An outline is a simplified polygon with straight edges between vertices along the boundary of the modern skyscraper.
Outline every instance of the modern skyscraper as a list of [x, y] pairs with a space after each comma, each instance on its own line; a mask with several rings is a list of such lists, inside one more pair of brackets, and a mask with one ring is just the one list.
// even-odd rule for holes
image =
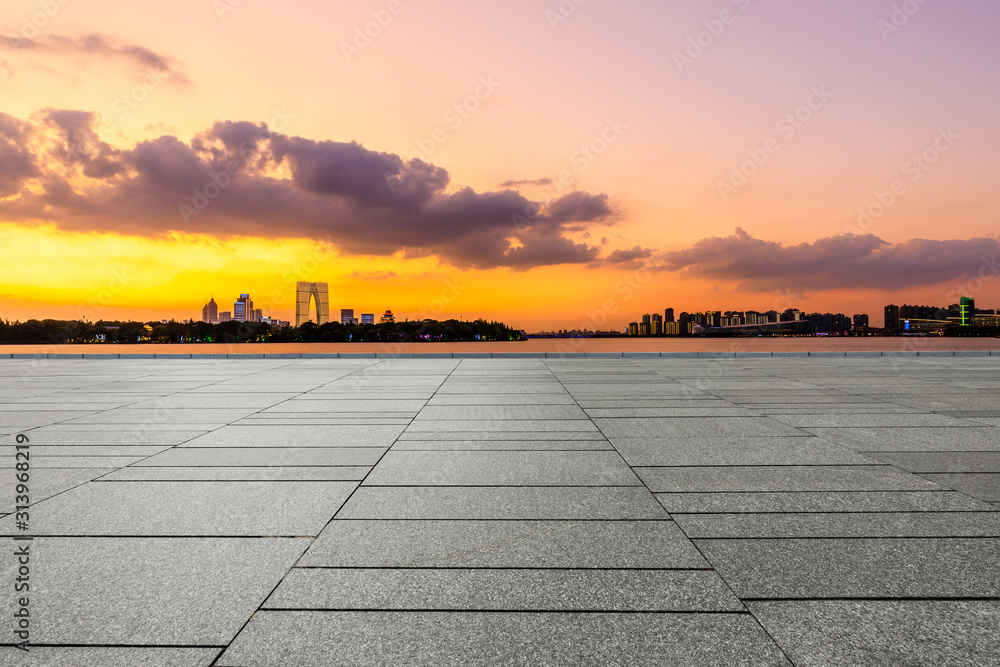
[[888, 330], [898, 330], [900, 326], [899, 321], [900, 311], [899, 307], [893, 304], [888, 304], [884, 310], [884, 328]]
[[651, 329], [650, 334], [654, 336], [659, 336], [663, 334], [663, 320], [659, 313], [653, 313], [651, 317]]
[[869, 327], [869, 316], [866, 314], [855, 314], [853, 317], [853, 328], [856, 330]]
[[374, 314], [361, 314], [361, 325], [365, 325], [369, 324], [374, 325], [375, 321], [374, 320]]
[[354, 309], [341, 309], [340, 321], [342, 325], [347, 325], [352, 324], [352, 320], [354, 319]]
[[674, 308], [668, 308], [665, 310], [664, 319], [664, 323], [671, 323], [675, 321]]
[[651, 314], [646, 314], [642, 316], [642, 321], [640, 325], [639, 332], [640, 336], [651, 336]]
[[238, 300], [234, 303], [233, 318], [238, 321], [253, 321], [253, 303], [249, 295], [250, 294], [241, 294]]
[[975, 302], [973, 298], [967, 297], [961, 297], [959, 304], [959, 326], [971, 326], [974, 324], [974, 320], [976, 313]]
[[215, 323], [219, 321], [219, 314], [217, 305], [213, 296], [208, 303], [202, 308], [202, 322]]
[[296, 292], [296, 317], [295, 326], [299, 327], [305, 322], [310, 320], [309, 309], [311, 302], [315, 299], [316, 309], [316, 322], [318, 326], [329, 322], [329, 299], [327, 283], [314, 283], [298, 281]]

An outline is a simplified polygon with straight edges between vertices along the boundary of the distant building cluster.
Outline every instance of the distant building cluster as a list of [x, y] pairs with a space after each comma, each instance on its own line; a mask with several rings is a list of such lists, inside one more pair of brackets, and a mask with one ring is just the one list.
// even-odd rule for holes
[[973, 297], [961, 297], [959, 303], [950, 305], [946, 308], [927, 306], [903, 305], [888, 304], [884, 310], [884, 328], [888, 331], [938, 331], [950, 327], [995, 326], [1000, 325], [1000, 317], [995, 309], [977, 309]]
[[655, 313], [642, 315], [641, 321], [629, 323], [626, 335], [640, 337], [695, 335], [705, 333], [725, 334], [788, 333], [798, 334], [817, 333], [835, 334], [900, 333], [914, 332], [939, 333], [951, 327], [1000, 326], [1000, 317], [995, 310], [977, 309], [973, 298], [963, 296], [959, 302], [946, 308], [888, 304], [884, 311], [884, 325], [882, 330], [871, 327], [868, 314], [856, 314], [851, 317], [841, 313], [806, 313], [797, 309], [758, 311], [707, 311], [691, 313], [683, 312], [675, 319], [673, 308], [667, 308], [662, 315]]
[[232, 321], [245, 322], [255, 322], [266, 323], [276, 328], [288, 326], [289, 322], [263, 315], [262, 309], [255, 309], [250, 294], [244, 293], [234, 302], [232, 311], [219, 311], [218, 305], [214, 300], [214, 296], [203, 306], [201, 321], [212, 324]]
[[[203, 308], [201, 321], [209, 323], [218, 323], [231, 321], [268, 323], [277, 328], [287, 327], [291, 323], [263, 315], [262, 309], [255, 308], [250, 294], [242, 293], [234, 303], [231, 311], [219, 311], [213, 296]], [[329, 295], [327, 283], [298, 282], [297, 287], [296, 310], [296, 328], [308, 321], [314, 321], [319, 325], [329, 322]], [[376, 325], [375, 314], [361, 314], [360, 318], [355, 317], [354, 310], [345, 308], [340, 310], [340, 321], [342, 325]], [[386, 309], [379, 319], [378, 324], [395, 323], [395, 317], [391, 310]], [[311, 317], [310, 308], [313, 304], [315, 317]]]
[[675, 319], [674, 308], [667, 308], [662, 315], [655, 313], [643, 315], [641, 322], [633, 322], [628, 325], [627, 335], [641, 337], [691, 335], [712, 329], [721, 330], [731, 330], [736, 334], [738, 329], [746, 328], [756, 331], [802, 331], [809, 330], [836, 333], [846, 333], [862, 323], [867, 327], [868, 315], [855, 315], [853, 319], [843, 314], [819, 313], [808, 314], [796, 309], [760, 311], [723, 311], [681, 312]]
[[[341, 316], [340, 320], [342, 325], [372, 325], [376, 324], [375, 319], [375, 314], [361, 314], [360, 319], [354, 316], [354, 309], [341, 309]], [[379, 319], [379, 324], [391, 323], [395, 323], [395, 317], [391, 310], [386, 310]]]

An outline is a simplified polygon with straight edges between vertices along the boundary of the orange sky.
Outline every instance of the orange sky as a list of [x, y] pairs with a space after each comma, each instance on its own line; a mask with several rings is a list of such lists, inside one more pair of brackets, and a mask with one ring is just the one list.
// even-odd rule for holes
[[[582, 4], [521, 0], [493, 4], [402, 0], [349, 3], [179, 0], [156, 9], [123, 0], [55, 2], [6, 2], [0, 44], [0, 318], [194, 318], [212, 293], [224, 311], [244, 291], [269, 315], [292, 318], [295, 280], [330, 282], [331, 308], [414, 317], [495, 317], [521, 329], [617, 328], [654, 310], [785, 309], [872, 314], [875, 324], [888, 301], [948, 305], [960, 294], [974, 296], [981, 307], [1000, 307], [996, 244], [1000, 47], [992, 35], [1000, 9], [990, 0], [917, 5], [911, 15], [893, 12], [898, 3], [866, 0], [764, 3], [750, 0], [589, 2]], [[265, 123], [273, 136], [236, 176], [243, 179], [186, 222], [169, 211], [191, 200], [188, 178], [224, 139], [210, 133], [217, 120]], [[47, 110], [92, 112], [83, 159], [66, 160], [71, 126]], [[505, 228], [510, 200], [541, 203], [537, 224]], [[408, 200], [377, 178], [398, 156], [404, 187], [419, 190]], [[415, 157], [439, 170], [411, 175], [405, 163]], [[258, 191], [276, 210], [249, 203]], [[841, 243], [848, 232], [875, 239]]]

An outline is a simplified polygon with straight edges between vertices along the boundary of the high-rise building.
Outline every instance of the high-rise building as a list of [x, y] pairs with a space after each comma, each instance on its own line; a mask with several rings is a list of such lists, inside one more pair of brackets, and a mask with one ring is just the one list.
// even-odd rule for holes
[[263, 319], [263, 314], [262, 309], [252, 309], [253, 316], [251, 321], [256, 322], [261, 322]]
[[341, 309], [341, 323], [344, 325], [349, 325], [354, 318], [354, 309]]
[[213, 296], [208, 303], [202, 308], [202, 322], [215, 323], [219, 321], [219, 314], [217, 305]]
[[857, 330], [860, 329], [869, 327], [869, 316], [866, 314], [855, 314], [853, 317], [853, 329]]
[[636, 322], [631, 322], [628, 326], [628, 335], [636, 337], [639, 336], [639, 324]]
[[646, 314], [642, 316], [642, 320], [639, 327], [639, 336], [651, 336], [651, 314]]
[[374, 314], [361, 314], [361, 325], [367, 325], [369, 324], [374, 325], [375, 321], [374, 320]]
[[249, 295], [250, 294], [241, 294], [239, 298], [234, 304], [233, 319], [239, 321], [253, 321], [253, 303]]
[[232, 313], [229, 311], [222, 311], [219, 315], [219, 322], [224, 322], [233, 321]]
[[899, 328], [900, 311], [899, 307], [893, 304], [888, 304], [884, 310], [884, 328], [888, 330], [898, 330]]
[[664, 326], [664, 334], [670, 336], [675, 336], [680, 334], [680, 327], [679, 323], [675, 322], [665, 322], [663, 326]]
[[673, 308], [668, 308], [665, 310], [664, 319], [664, 323], [672, 323], [675, 321], [674, 310]]
[[961, 297], [959, 304], [959, 326], [972, 326], [973, 324], [976, 313], [975, 302], [973, 298], [969, 297]]
[[651, 317], [651, 335], [655, 336], [659, 336], [663, 334], [663, 321], [662, 316], [657, 313], [653, 313]]
[[310, 320], [309, 307], [314, 300], [316, 305], [316, 324], [321, 325], [329, 322], [329, 296], [327, 283], [314, 283], [299, 281], [296, 288], [296, 315], [295, 326], [298, 327]]

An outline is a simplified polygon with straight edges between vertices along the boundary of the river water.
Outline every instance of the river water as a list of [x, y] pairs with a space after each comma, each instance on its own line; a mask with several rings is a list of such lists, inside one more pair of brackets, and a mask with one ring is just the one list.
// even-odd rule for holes
[[1000, 350], [1000, 338], [904, 337], [836, 337], [740, 338], [670, 338], [650, 339], [621, 337], [617, 338], [531, 339], [520, 342], [415, 343], [388, 344], [370, 343], [286, 343], [264, 344], [144, 344], [124, 345], [102, 344], [62, 345], [0, 345], [0, 354], [37, 352], [54, 353], [280, 353], [346, 353], [351, 352], [418, 353], [466, 352], [759, 352], [846, 351], [965, 351]]

